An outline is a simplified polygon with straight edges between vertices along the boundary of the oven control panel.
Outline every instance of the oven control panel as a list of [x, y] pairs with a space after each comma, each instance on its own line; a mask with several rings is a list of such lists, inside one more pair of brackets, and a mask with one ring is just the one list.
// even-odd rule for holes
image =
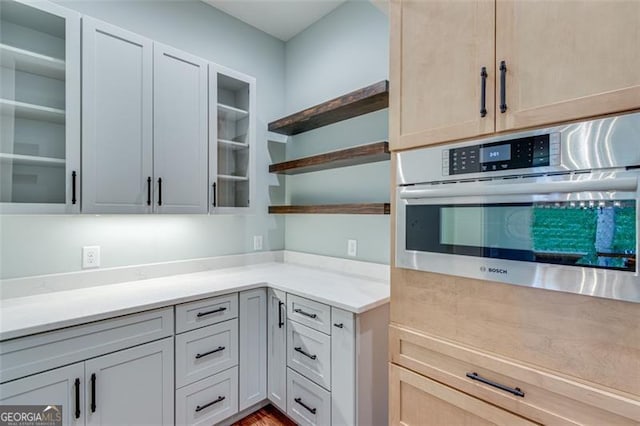
[[515, 139], [443, 150], [442, 155], [442, 171], [444, 176], [472, 173], [502, 171], [506, 170], [560, 165], [560, 133], [546, 134]]

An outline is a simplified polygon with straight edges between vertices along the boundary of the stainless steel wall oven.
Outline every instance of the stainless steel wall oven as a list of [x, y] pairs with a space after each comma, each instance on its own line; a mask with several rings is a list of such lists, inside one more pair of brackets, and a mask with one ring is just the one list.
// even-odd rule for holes
[[396, 234], [396, 265], [400, 267], [638, 302], [640, 298], [640, 279], [637, 263], [640, 190], [640, 113], [636, 113], [473, 141], [426, 148], [397, 153]]

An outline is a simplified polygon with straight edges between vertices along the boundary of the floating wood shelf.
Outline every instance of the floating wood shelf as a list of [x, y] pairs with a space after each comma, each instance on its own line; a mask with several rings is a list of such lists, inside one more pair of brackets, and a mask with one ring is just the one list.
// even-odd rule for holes
[[389, 84], [387, 80], [382, 81], [296, 113], [268, 124], [268, 130], [274, 132], [287, 135], [294, 135], [321, 127], [388, 107], [388, 98]]
[[270, 165], [269, 172], [291, 175], [329, 169], [389, 160], [390, 156], [388, 146], [388, 142], [384, 141], [350, 148], [298, 159]]
[[273, 206], [269, 206], [269, 213], [272, 214], [368, 214], [383, 215], [390, 214], [390, 203], [363, 203], [361, 204], [338, 204], [316, 205], [295, 205]]

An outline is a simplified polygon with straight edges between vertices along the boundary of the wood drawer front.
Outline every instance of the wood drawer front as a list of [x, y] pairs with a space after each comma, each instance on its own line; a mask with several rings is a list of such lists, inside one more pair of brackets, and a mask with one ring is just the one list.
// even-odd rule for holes
[[331, 394], [327, 391], [289, 368], [287, 370], [287, 413], [298, 425], [305, 426], [313, 426], [317, 425], [322, 426], [330, 425], [331, 421]]
[[396, 365], [390, 364], [390, 425], [421, 426], [433, 425], [438, 426], [443, 425], [452, 426], [456, 425], [465, 426], [469, 425], [480, 426], [496, 425], [515, 426], [532, 426], [536, 424], [485, 402]]
[[331, 323], [330, 306], [318, 302], [293, 295], [287, 293], [287, 317], [297, 322], [305, 325], [326, 334], [331, 334]]
[[0, 382], [4, 382], [105, 354], [173, 335], [173, 307], [164, 308], [76, 326], [6, 341], [0, 343]]
[[238, 364], [238, 319], [228, 321], [188, 332], [176, 336], [176, 387], [181, 387], [222, 371]]
[[[390, 330], [390, 354], [392, 362], [420, 373], [431, 378], [535, 421], [547, 424], [587, 424], [600, 425], [604, 424], [637, 425], [640, 420], [640, 397], [627, 394], [623, 395], [611, 390], [579, 382], [553, 373], [498, 357], [434, 337], [391, 325]], [[511, 388], [519, 387], [526, 396], [519, 397], [505, 391], [467, 377], [466, 373], [476, 373], [482, 377]]]
[[238, 293], [232, 294], [176, 305], [176, 333], [180, 333], [236, 318], [238, 315]]
[[216, 424], [238, 412], [238, 366], [227, 370], [177, 390], [176, 391], [176, 425], [208, 425]]
[[287, 365], [301, 374], [327, 389], [331, 390], [331, 344], [330, 337], [324, 334], [292, 321], [288, 321], [287, 332]]

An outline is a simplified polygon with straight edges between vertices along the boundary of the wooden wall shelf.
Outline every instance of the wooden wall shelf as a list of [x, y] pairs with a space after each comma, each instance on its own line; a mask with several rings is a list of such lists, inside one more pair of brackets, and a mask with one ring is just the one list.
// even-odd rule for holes
[[365, 114], [388, 107], [389, 82], [384, 80], [374, 84], [309, 108], [270, 123], [268, 127], [269, 131], [287, 135], [294, 135]]
[[273, 206], [269, 206], [269, 213], [272, 214], [366, 214], [385, 215], [390, 214], [390, 203], [362, 203], [360, 204], [338, 204], [316, 205], [295, 205]]
[[388, 142], [383, 141], [317, 155], [279, 163], [273, 164], [269, 166], [269, 172], [290, 175], [357, 165], [389, 160], [390, 156], [388, 146]]

